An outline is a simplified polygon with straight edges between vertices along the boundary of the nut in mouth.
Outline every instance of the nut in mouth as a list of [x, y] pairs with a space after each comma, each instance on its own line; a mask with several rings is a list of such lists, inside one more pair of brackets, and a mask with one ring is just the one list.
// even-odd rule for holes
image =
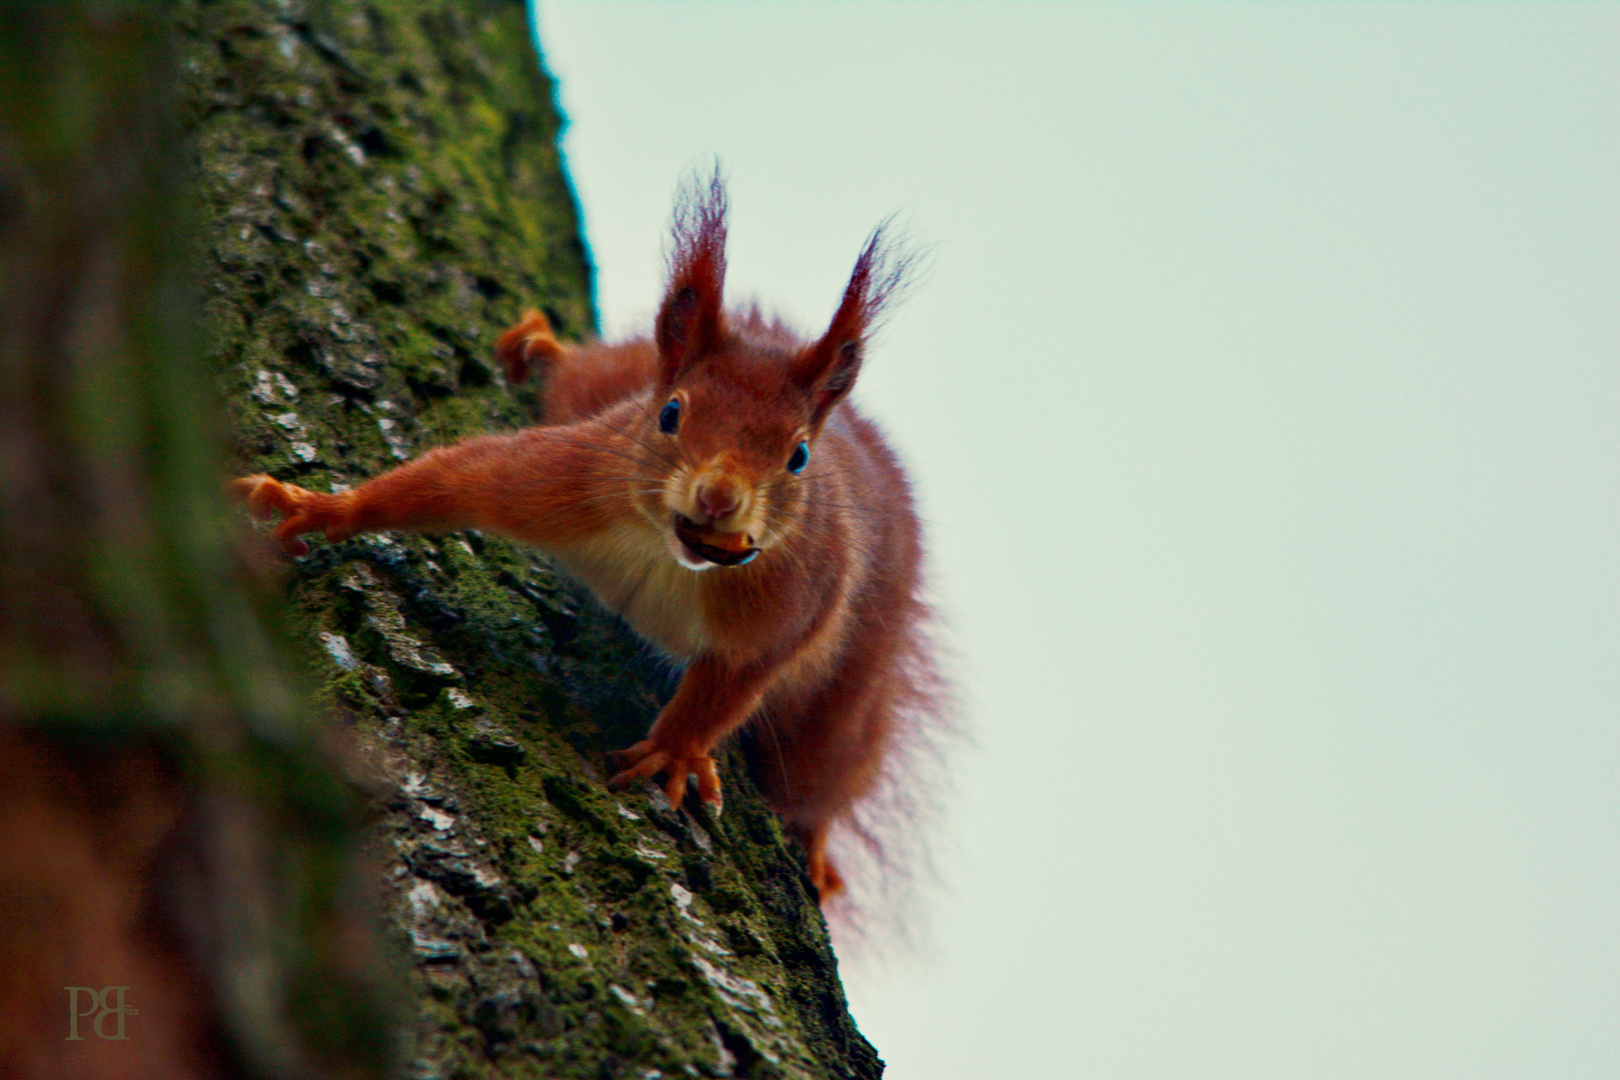
[[747, 533], [726, 533], [704, 528], [682, 515], [676, 514], [674, 518], [674, 530], [676, 538], [694, 556], [721, 566], [738, 566], [748, 563], [758, 555], [760, 549], [752, 544], [752, 539]]

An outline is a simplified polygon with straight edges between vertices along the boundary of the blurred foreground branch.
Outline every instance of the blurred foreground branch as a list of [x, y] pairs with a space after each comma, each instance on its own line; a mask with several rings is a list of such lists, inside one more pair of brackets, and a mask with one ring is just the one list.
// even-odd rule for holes
[[[239, 578], [218, 500], [219, 470], [188, 270], [191, 213], [176, 115], [169, 18], [159, 4], [11, 3], [0, 26], [0, 574], [0, 1040], [0, 1074], [19, 1077], [376, 1075], [385, 1056], [385, 1023], [366, 989], [365, 911], [348, 897], [353, 800], [316, 750], [263, 618]], [[125, 1008], [97, 1028], [98, 1004]]]

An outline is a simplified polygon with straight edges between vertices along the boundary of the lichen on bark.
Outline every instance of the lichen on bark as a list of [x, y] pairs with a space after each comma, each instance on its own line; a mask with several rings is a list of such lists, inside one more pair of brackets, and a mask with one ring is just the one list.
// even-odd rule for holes
[[[286, 571], [292, 619], [317, 696], [345, 726], [373, 796], [389, 936], [408, 962], [413, 1019], [403, 1037], [404, 1076], [877, 1077], [882, 1065], [848, 1017], [824, 927], [799, 860], [733, 754], [725, 759], [725, 818], [673, 809], [653, 788], [614, 795], [603, 786], [603, 753], [639, 738], [673, 685], [674, 671], [537, 554], [495, 537], [466, 533], [440, 537], [374, 536], [321, 545]], [[520, 3], [510, 0], [187, 0], [176, 5], [187, 113], [202, 194], [205, 283], [216, 375], [230, 409], [240, 471], [266, 472], [318, 490], [357, 483], [435, 444], [532, 420], [534, 392], [508, 386], [488, 358], [493, 338], [528, 305], [539, 306], [566, 337], [586, 336], [596, 326], [575, 205], [555, 147], [559, 120]]]

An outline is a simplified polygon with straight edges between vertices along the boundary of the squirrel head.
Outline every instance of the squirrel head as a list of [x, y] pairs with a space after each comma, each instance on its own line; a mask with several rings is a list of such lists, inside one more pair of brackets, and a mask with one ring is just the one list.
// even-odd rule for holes
[[796, 531], [817, 473], [829, 466], [816, 455], [816, 442], [833, 412], [855, 385], [867, 342], [886, 303], [892, 300], [905, 280], [911, 261], [886, 241], [887, 222], [869, 236], [827, 331], [808, 344], [779, 323], [766, 321], [755, 309], [728, 317], [723, 305], [727, 197], [717, 169], [705, 183], [689, 182], [676, 205], [668, 286], [654, 326], [659, 370], [649, 411], [653, 429], [643, 436], [643, 450], [663, 464], [664, 480], [660, 490], [643, 494], [643, 513], [664, 526], [672, 555], [688, 569], [741, 565]]

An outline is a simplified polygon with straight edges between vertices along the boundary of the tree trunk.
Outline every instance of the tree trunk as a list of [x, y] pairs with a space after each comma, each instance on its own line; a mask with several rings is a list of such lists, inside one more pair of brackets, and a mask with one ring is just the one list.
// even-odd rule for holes
[[[467, 533], [442, 537], [374, 536], [317, 546], [286, 571], [291, 624], [319, 703], [341, 722], [377, 812], [371, 831], [390, 939], [410, 962], [403, 1076], [626, 1076], [877, 1077], [882, 1065], [849, 1019], [824, 927], [801, 864], [733, 753], [725, 759], [725, 818], [673, 810], [652, 788], [615, 795], [604, 788], [604, 753], [640, 738], [673, 685], [674, 672], [540, 556], [499, 539]], [[517, 0], [187, 0], [178, 4], [184, 123], [195, 148], [212, 369], [231, 410], [238, 472], [267, 472], [317, 490], [357, 482], [437, 444], [532, 419], [533, 392], [507, 386], [489, 360], [493, 338], [530, 305], [541, 307], [564, 336], [587, 335], [596, 325], [575, 205], [555, 147], [559, 121]]]

